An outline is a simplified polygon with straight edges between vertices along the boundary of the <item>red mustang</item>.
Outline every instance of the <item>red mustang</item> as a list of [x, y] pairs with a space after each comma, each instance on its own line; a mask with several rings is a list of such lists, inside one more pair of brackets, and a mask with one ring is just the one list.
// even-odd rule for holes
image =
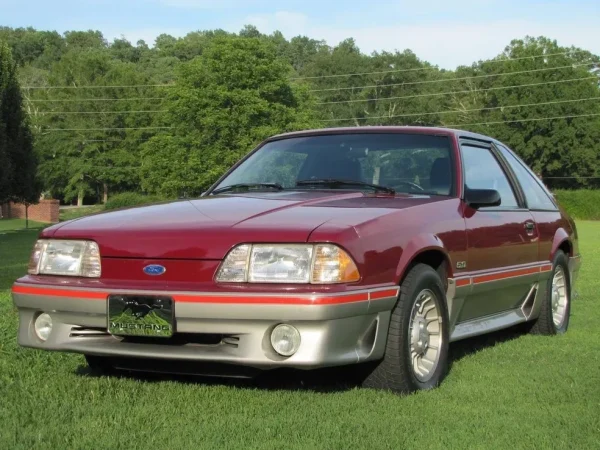
[[105, 213], [61, 223], [44, 230], [34, 248], [27, 275], [15, 282], [12, 292], [20, 316], [19, 343], [27, 347], [84, 353], [93, 370], [117, 369], [235, 375], [282, 367], [309, 368], [358, 365], [365, 385], [405, 392], [437, 386], [447, 373], [449, 342], [528, 322], [533, 333], [551, 335], [565, 332], [569, 323], [571, 291], [580, 263], [576, 228], [533, 172], [503, 144], [486, 136], [448, 129], [399, 127], [370, 127], [305, 131], [268, 138], [199, 198]]

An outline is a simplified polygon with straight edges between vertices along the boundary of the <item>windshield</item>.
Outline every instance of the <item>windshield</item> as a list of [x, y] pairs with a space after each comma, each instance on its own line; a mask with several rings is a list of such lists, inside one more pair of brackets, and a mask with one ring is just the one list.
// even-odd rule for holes
[[[398, 193], [451, 195], [453, 175], [451, 160], [451, 144], [448, 137], [416, 134], [381, 133], [345, 134], [288, 138], [268, 143], [253, 154], [228, 175], [215, 189], [238, 185], [277, 185], [284, 189], [333, 189], [364, 190], [360, 183], [376, 185], [392, 189]], [[353, 181], [359, 183], [323, 183], [328, 180]]]

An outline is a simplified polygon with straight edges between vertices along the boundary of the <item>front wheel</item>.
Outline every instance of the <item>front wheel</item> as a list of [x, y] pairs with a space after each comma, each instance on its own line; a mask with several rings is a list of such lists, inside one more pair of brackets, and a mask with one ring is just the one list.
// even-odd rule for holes
[[448, 372], [448, 351], [449, 343], [448, 314], [443, 284], [438, 274], [431, 266], [417, 263], [408, 273], [401, 286], [399, 299], [392, 312], [384, 358], [368, 375], [362, 384], [366, 387], [390, 390], [399, 393], [407, 393], [437, 387]]

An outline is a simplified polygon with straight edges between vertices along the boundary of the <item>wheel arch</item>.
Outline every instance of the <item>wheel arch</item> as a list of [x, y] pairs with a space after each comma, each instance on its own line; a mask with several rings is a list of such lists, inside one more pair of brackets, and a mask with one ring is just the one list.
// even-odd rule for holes
[[395, 283], [400, 285], [411, 268], [420, 263], [428, 265], [440, 273], [445, 289], [447, 286], [447, 280], [453, 276], [451, 262], [448, 252], [439, 238], [434, 235], [418, 235], [415, 239], [411, 240], [402, 253], [396, 272]]
[[573, 244], [566, 230], [559, 228], [556, 232], [553, 240], [551, 252], [549, 256], [549, 260], [553, 261], [557, 251], [562, 250], [568, 258], [569, 257], [573, 256]]

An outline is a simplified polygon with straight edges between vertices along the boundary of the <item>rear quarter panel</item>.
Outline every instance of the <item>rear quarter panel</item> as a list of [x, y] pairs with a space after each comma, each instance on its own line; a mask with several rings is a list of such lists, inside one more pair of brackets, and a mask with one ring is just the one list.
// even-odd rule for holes
[[563, 242], [568, 241], [572, 249], [571, 254], [566, 256], [574, 256], [579, 254], [579, 248], [575, 222], [569, 216], [559, 211], [555, 212], [549, 211], [531, 211], [537, 226], [539, 235], [539, 261], [551, 261], [559, 248]]

